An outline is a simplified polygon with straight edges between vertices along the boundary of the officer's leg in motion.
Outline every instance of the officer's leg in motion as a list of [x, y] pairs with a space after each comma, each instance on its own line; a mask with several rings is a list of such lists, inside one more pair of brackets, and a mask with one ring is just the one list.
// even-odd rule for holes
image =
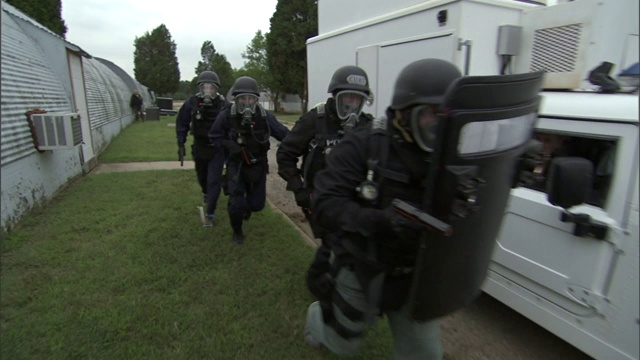
[[192, 147], [192, 155], [194, 160], [197, 179], [202, 191], [203, 199], [203, 204], [207, 205], [207, 179], [209, 163], [210, 159], [205, 159], [199, 156], [195, 143]]
[[[365, 314], [369, 305], [365, 294], [353, 271], [347, 267], [341, 267], [334, 278], [335, 288], [330, 303], [324, 300], [316, 301], [309, 306], [307, 316], [307, 323], [305, 329], [305, 339], [308, 344], [315, 346], [324, 345], [336, 354], [347, 356], [355, 354], [362, 345], [365, 332], [374, 322], [367, 322]], [[439, 322], [435, 320], [424, 322], [418, 322], [412, 319], [407, 304], [399, 310], [386, 313], [394, 340], [393, 360], [440, 360], [443, 356], [443, 351], [439, 336]]]
[[315, 346], [324, 345], [336, 354], [347, 356], [355, 354], [362, 345], [367, 325], [364, 314], [367, 308], [367, 300], [356, 278], [355, 273], [346, 267], [342, 267], [337, 273], [334, 279], [335, 283], [335, 290], [332, 295], [332, 301], [323, 300], [314, 302], [308, 307], [307, 322], [305, 329], [305, 339], [308, 344]]
[[260, 168], [255, 170], [261, 170], [252, 180], [245, 178], [245, 182], [247, 185], [246, 191], [247, 191], [247, 211], [244, 215], [245, 220], [248, 220], [252, 212], [258, 212], [264, 209], [266, 198], [266, 164], [258, 164], [252, 166], [259, 166]]
[[213, 159], [209, 161], [207, 171], [207, 187], [206, 216], [208, 221], [212, 222], [215, 217], [215, 213], [219, 196], [221, 191], [222, 173], [224, 165], [224, 157], [220, 155], [216, 155]]
[[251, 212], [247, 204], [246, 193], [246, 185], [240, 176], [239, 171], [239, 164], [234, 162], [229, 162], [227, 166], [229, 199], [227, 208], [229, 215], [230, 222], [233, 232], [232, 240], [235, 244], [240, 245], [244, 243], [244, 235], [242, 229], [243, 219], [246, 213]]

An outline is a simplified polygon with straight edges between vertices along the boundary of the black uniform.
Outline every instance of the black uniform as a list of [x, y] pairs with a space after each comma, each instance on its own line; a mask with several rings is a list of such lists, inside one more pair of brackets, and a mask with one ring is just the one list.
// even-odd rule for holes
[[[321, 229], [317, 227], [316, 222], [313, 218], [310, 200], [311, 193], [314, 188], [314, 176], [325, 167], [325, 159], [333, 147], [340, 142], [345, 133], [341, 125], [341, 120], [337, 117], [333, 98], [329, 98], [326, 102], [311, 110], [301, 117], [281, 143], [277, 151], [278, 173], [287, 183], [287, 190], [292, 191], [296, 196], [296, 201], [309, 221], [316, 238], [322, 238]], [[364, 113], [359, 116], [358, 126], [368, 123], [372, 116]], [[298, 160], [302, 157], [302, 164], [298, 168]]]
[[[371, 278], [382, 271], [387, 271], [380, 307], [382, 311], [398, 309], [406, 298], [411, 281], [411, 269], [414, 265], [418, 242], [419, 233], [408, 229], [401, 234], [392, 231], [389, 222], [389, 217], [385, 210], [394, 198], [400, 199], [417, 206], [423, 197], [424, 189], [423, 181], [427, 178], [430, 154], [415, 150], [416, 144], [407, 143], [389, 121], [386, 133], [374, 134], [369, 126], [360, 127], [350, 136], [345, 137], [341, 144], [333, 150], [326, 169], [322, 171], [316, 176], [315, 183], [317, 198], [315, 204], [316, 216], [321, 226], [325, 227], [330, 234], [332, 250], [336, 256], [338, 266], [352, 266], [365, 289]], [[387, 159], [379, 162], [375, 172], [380, 185], [380, 195], [375, 205], [354, 196], [356, 190], [366, 179], [368, 169], [367, 162], [374, 157]], [[378, 263], [373, 263], [369, 257], [374, 253]], [[387, 116], [392, 117], [393, 113], [388, 111]]]
[[192, 154], [195, 164], [195, 168], [198, 181], [206, 200], [207, 206], [207, 215], [212, 216], [214, 215], [216, 205], [220, 192], [220, 176], [224, 162], [224, 159], [213, 162], [215, 155], [222, 156], [222, 152], [217, 150], [209, 140], [208, 133], [219, 113], [227, 107], [228, 103], [221, 95], [214, 98], [210, 104], [205, 104], [201, 96], [195, 95], [190, 98], [183, 104], [178, 113], [176, 120], [176, 130], [178, 145], [183, 147], [186, 142], [189, 131], [193, 135]]
[[239, 114], [232, 114], [233, 106], [228, 108], [219, 115], [209, 134], [211, 142], [228, 153], [226, 186], [229, 194], [228, 209], [231, 225], [235, 234], [242, 234], [242, 223], [254, 212], [261, 211], [265, 205], [266, 193], [266, 176], [268, 172], [268, 166], [267, 153], [270, 147], [270, 136], [280, 141], [286, 136], [288, 129], [278, 121], [274, 115], [260, 108], [252, 117], [250, 121], [245, 122]]
[[[325, 238], [329, 238], [332, 252], [331, 263], [331, 277], [336, 284], [329, 296], [311, 304], [308, 310], [305, 335], [325, 345], [333, 352], [343, 355], [353, 355], [362, 344], [365, 331], [375, 320], [376, 316], [384, 312], [394, 335], [394, 358], [401, 359], [427, 358], [432, 359], [441, 358], [442, 354], [437, 321], [417, 322], [410, 319], [407, 300], [410, 290], [421, 230], [409, 227], [395, 227], [387, 207], [395, 197], [413, 204], [421, 199], [424, 191], [423, 182], [428, 173], [429, 155], [422, 151], [416, 151], [417, 145], [406, 142], [389, 121], [388, 131], [373, 131], [371, 126], [361, 126], [345, 136], [341, 143], [334, 148], [327, 160], [327, 167], [318, 173], [315, 179], [315, 214], [320, 226], [326, 229]], [[369, 171], [373, 169], [380, 195], [375, 205], [359, 197], [357, 189], [366, 182]], [[372, 159], [378, 159], [378, 166], [370, 166]], [[371, 124], [378, 124], [381, 120], [374, 120]]]

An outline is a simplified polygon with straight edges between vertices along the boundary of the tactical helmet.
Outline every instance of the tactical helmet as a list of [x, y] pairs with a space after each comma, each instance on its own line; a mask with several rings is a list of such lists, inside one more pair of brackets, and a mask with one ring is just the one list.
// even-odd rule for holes
[[370, 92], [368, 77], [365, 71], [359, 67], [351, 65], [347, 65], [339, 68], [334, 73], [331, 79], [327, 92], [334, 94], [342, 90], [353, 90], [363, 92], [369, 96]]
[[445, 93], [450, 84], [456, 79], [462, 76], [457, 67], [451, 63], [440, 59], [422, 59], [413, 62], [406, 66], [400, 73], [396, 81], [391, 105], [391, 109], [396, 110], [419, 104], [440, 104], [443, 102]]
[[221, 86], [220, 81], [218, 76], [215, 72], [211, 71], [202, 71], [204, 72], [200, 73], [197, 79], [197, 84], [199, 88], [201, 84], [206, 83], [212, 83], [219, 89]]
[[396, 81], [392, 101], [390, 108], [396, 111], [396, 116], [400, 116], [403, 120], [400, 124], [409, 135], [418, 147], [424, 151], [433, 152], [437, 142], [437, 135], [440, 121], [439, 106], [443, 103], [446, 92], [450, 85], [457, 79], [461, 77], [461, 73], [452, 63], [438, 59], [422, 59], [413, 62], [406, 66], [400, 73]]
[[259, 97], [260, 96], [260, 92], [258, 88], [257, 82], [252, 78], [247, 76], [244, 76], [237, 78], [232, 87], [233, 90], [231, 95], [235, 96], [239, 94], [253, 94]]

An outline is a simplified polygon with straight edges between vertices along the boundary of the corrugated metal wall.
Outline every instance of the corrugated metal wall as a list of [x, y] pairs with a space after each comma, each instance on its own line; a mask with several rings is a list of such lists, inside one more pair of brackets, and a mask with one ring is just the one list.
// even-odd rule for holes
[[[37, 108], [52, 112], [73, 113], [72, 96], [82, 96], [86, 98], [88, 124], [85, 128], [91, 132], [91, 143], [96, 155], [104, 149], [114, 137], [134, 120], [129, 104], [132, 88], [126, 84], [133, 79], [114, 64], [109, 67], [89, 55], [77, 46], [69, 43], [2, 0], [0, 13], [2, 22], [1, 41], [1, 104], [0, 109], [1, 125], [0, 162], [1, 208], [2, 230], [8, 230], [35, 206], [49, 200], [73, 178], [83, 174], [82, 149], [78, 147], [41, 152], [35, 150], [25, 112]], [[81, 56], [83, 84], [75, 84], [85, 89], [86, 94], [73, 94], [71, 90], [72, 75], [69, 71], [69, 56]], [[134, 81], [142, 92], [148, 89]]]
[[2, 117], [1, 126], [1, 161], [2, 166], [18, 160], [36, 152], [26, 118], [25, 113], [28, 109], [38, 108], [53, 112], [71, 112], [71, 105], [60, 82], [56, 79], [41, 49], [35, 42], [28, 38], [13, 19], [2, 10], [1, 55], [1, 97], [0, 112]]
[[130, 116], [129, 99], [131, 91], [126, 85], [123, 80], [107, 67], [99, 61], [94, 59], [86, 59], [83, 61], [85, 78], [86, 92], [89, 110], [89, 116], [91, 120], [91, 128], [94, 129], [101, 127], [111, 122], [118, 121], [127, 115]]

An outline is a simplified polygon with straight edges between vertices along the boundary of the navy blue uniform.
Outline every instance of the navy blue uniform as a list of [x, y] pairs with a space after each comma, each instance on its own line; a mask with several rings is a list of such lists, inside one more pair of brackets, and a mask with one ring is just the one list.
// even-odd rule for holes
[[205, 105], [200, 96], [196, 95], [185, 101], [179, 111], [176, 120], [176, 130], [178, 145], [183, 147], [190, 131], [193, 135], [192, 154], [195, 164], [197, 178], [206, 202], [206, 213], [209, 218], [213, 218], [221, 188], [221, 176], [224, 163], [224, 152], [215, 147], [209, 140], [208, 133], [217, 117], [230, 104], [221, 96], [216, 97], [210, 105]]
[[274, 115], [259, 108], [249, 121], [236, 114], [231, 115], [231, 108], [227, 108], [217, 118], [209, 134], [210, 141], [218, 148], [223, 148], [228, 156], [227, 165], [227, 189], [229, 194], [228, 209], [231, 225], [235, 234], [242, 234], [242, 222], [250, 217], [250, 213], [260, 211], [264, 208], [266, 197], [266, 175], [268, 171], [267, 153], [270, 147], [270, 136], [281, 142], [287, 134], [289, 130], [277, 120]]

